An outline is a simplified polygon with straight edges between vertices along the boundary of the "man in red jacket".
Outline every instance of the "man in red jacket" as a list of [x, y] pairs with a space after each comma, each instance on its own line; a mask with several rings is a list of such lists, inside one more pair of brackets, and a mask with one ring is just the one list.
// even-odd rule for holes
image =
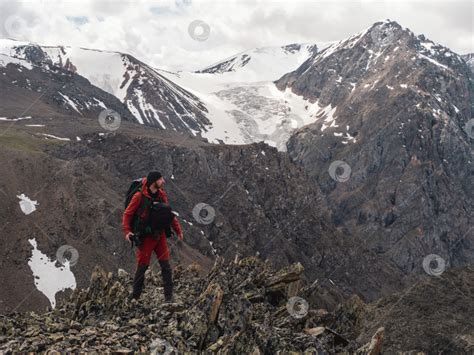
[[[166, 238], [166, 233], [163, 231], [155, 235], [146, 235], [142, 237], [142, 243], [137, 249], [136, 253], [137, 267], [133, 283], [133, 291], [130, 298], [138, 299], [144, 287], [145, 272], [149, 266], [152, 252], [156, 253], [161, 269], [164, 286], [165, 302], [172, 302], [173, 299], [172, 294], [173, 287], [172, 274], [172, 270], [169, 262], [170, 256]], [[134, 194], [129, 204], [124, 213], [122, 222], [125, 235], [125, 239], [131, 243], [132, 231], [133, 228], [132, 223], [134, 215], [138, 213], [137, 217], [142, 221], [147, 221], [149, 212], [149, 204], [143, 205], [146, 199], [157, 201], [168, 204], [168, 198], [163, 188], [165, 181], [160, 172], [152, 171], [142, 181], [142, 188]], [[176, 217], [174, 217], [171, 225], [178, 236], [179, 240], [183, 240], [183, 236], [182, 229]]]

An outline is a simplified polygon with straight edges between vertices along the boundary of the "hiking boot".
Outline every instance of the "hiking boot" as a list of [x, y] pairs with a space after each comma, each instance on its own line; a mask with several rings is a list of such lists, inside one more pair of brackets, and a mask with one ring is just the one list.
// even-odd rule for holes
[[164, 297], [165, 303], [174, 303], [174, 298], [172, 294], [170, 295], [165, 295], [165, 299]]
[[134, 299], [138, 300], [143, 290], [145, 277], [145, 273], [148, 267], [148, 265], [139, 265], [137, 268], [134, 278], [133, 283], [133, 289], [132, 293], [129, 297], [129, 300]]
[[164, 290], [165, 302], [169, 303], [173, 301], [173, 295], [172, 297], [173, 291], [172, 270], [170, 264], [168, 260], [164, 261], [159, 261], [160, 266], [162, 275]]

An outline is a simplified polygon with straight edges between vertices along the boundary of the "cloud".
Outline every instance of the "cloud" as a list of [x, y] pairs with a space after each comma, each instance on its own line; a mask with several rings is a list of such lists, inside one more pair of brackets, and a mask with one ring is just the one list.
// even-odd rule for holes
[[[387, 1], [375, 0], [304, 1], [232, 0], [223, 1], [189, 0], [162, 0], [158, 1], [140, 0], [128, 1], [106, 0], [39, 0], [35, 2], [23, 2], [16, 0], [0, 0], [0, 36], [20, 39], [50, 45], [61, 44], [127, 52], [156, 67], [168, 70], [193, 70], [201, 68], [241, 51], [255, 47], [286, 44], [298, 42], [323, 42], [343, 39], [370, 26], [374, 22], [388, 18], [398, 21], [401, 25], [444, 45], [460, 53], [474, 52], [473, 43], [473, 4], [469, 1]], [[194, 20], [202, 20], [210, 26], [210, 37], [204, 41], [196, 41], [188, 34], [188, 27]]]

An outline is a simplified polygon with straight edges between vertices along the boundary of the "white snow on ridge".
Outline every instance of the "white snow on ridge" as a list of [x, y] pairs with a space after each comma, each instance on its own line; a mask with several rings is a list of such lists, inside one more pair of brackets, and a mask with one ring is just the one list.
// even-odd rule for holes
[[68, 96], [58, 91], [58, 92], [68, 105], [81, 115], [82, 115], [77, 106]]
[[435, 60], [429, 57], [419, 53], [419, 55], [418, 53], [419, 58], [424, 59], [446, 70], [452, 71], [451, 70], [447, 65], [442, 64]]
[[56, 301], [55, 297], [58, 292], [68, 289], [76, 289], [76, 282], [75, 277], [70, 268], [69, 261], [66, 259], [65, 264], [58, 267], [56, 266], [57, 260], [52, 261], [47, 255], [42, 253], [37, 247], [37, 243], [34, 238], [29, 240], [29, 243], [33, 246], [32, 255], [28, 261], [28, 265], [32, 271], [36, 288], [46, 296], [50, 302], [53, 309], [56, 305]]
[[33, 65], [28, 62], [24, 60], [12, 57], [3, 53], [0, 53], [0, 67], [5, 67], [9, 64], [13, 64], [21, 66], [26, 68], [29, 70], [33, 69]]
[[10, 118], [4, 117], [0, 117], [0, 121], [6, 121], [11, 122], [23, 120], [31, 119], [31, 116], [25, 116], [27, 117]]
[[59, 137], [49, 134], [42, 133], [42, 135], [48, 138], [51, 138], [63, 141], [70, 141], [70, 138], [65, 138]]
[[[222, 60], [201, 70], [206, 70], [219, 65], [225, 65], [227, 71], [207, 75], [224, 76], [223, 80], [228, 83], [233, 82], [252, 82], [276, 80], [285, 74], [296, 69], [306, 60], [312, 55], [311, 47], [316, 45], [319, 50], [328, 46], [328, 43], [321, 42], [312, 44], [300, 44], [300, 50], [289, 51], [287, 46], [262, 47], [244, 51], [238, 54]], [[229, 61], [230, 63], [224, 63]], [[200, 73], [205, 75], [206, 73]]]
[[56, 65], [60, 63], [64, 66], [67, 60], [77, 69], [78, 74], [88, 79], [92, 84], [113, 95], [123, 102], [130, 84], [135, 73], [132, 69], [128, 74], [128, 80], [125, 76], [129, 62], [126, 56], [118, 52], [102, 51], [82, 48], [70, 47], [42, 47], [42, 48]]

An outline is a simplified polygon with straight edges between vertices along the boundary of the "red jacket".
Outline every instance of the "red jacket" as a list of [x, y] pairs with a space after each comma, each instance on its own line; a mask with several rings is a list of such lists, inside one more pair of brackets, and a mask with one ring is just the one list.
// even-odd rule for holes
[[[130, 232], [132, 232], [132, 223], [133, 217], [137, 211], [141, 204], [142, 194], [149, 198], [151, 198], [146, 185], [146, 178], [143, 178], [141, 191], [136, 192], [133, 196], [128, 206], [124, 212], [123, 216], [122, 225], [125, 235]], [[182, 230], [179, 222], [177, 218], [175, 217], [172, 222], [172, 227], [177, 234], [181, 234]], [[158, 190], [159, 197], [163, 203], [170, 204], [166, 193], [162, 188]], [[142, 215], [138, 217], [142, 220], [146, 220], [149, 211], [145, 208]], [[165, 235], [164, 231], [160, 234]]]

